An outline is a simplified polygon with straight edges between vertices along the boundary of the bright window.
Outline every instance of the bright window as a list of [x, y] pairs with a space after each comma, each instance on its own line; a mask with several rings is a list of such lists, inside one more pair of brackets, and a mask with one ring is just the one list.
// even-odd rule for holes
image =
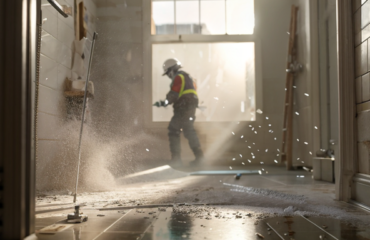
[[262, 101], [260, 97], [261, 89], [261, 66], [256, 64], [260, 58], [260, 44], [256, 40], [254, 25], [254, 0], [145, 0], [146, 4], [144, 9], [144, 13], [152, 13], [151, 17], [145, 18], [151, 14], [144, 14], [144, 79], [149, 80], [145, 87], [145, 101], [151, 103], [147, 106], [151, 116], [147, 118], [149, 126], [165, 126], [173, 114], [172, 107], [162, 108], [152, 107], [152, 103], [165, 98], [170, 89], [171, 80], [167, 77], [162, 75], [163, 71], [162, 66], [165, 60], [169, 58], [176, 58], [181, 61], [184, 71], [188, 72], [196, 81], [200, 107], [196, 112], [197, 122], [216, 122], [214, 123], [241, 121], [256, 121], [256, 109], [261, 108]]
[[254, 34], [254, 0], [152, 0], [152, 23], [155, 27], [155, 31], [151, 34], [156, 35], [181, 34], [209, 34], [213, 35], [232, 34]]

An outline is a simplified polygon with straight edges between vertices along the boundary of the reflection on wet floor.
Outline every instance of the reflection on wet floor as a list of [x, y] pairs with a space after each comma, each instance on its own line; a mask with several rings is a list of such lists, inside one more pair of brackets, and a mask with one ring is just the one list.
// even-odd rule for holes
[[[73, 224], [70, 228], [55, 234], [37, 234], [38, 239], [97, 239], [101, 240], [120, 239], [136, 240], [140, 239], [149, 240], [172, 239], [270, 239], [299, 240], [324, 239], [363, 240], [370, 239], [370, 229], [354, 226], [336, 219], [301, 215], [268, 217], [245, 210], [240, 211], [224, 208], [208, 206], [188, 207], [151, 208], [116, 211], [111, 210], [107, 211], [89, 210], [84, 211], [89, 215], [89, 221], [79, 224]], [[36, 218], [37, 231], [54, 223], [67, 224], [64, 216], [49, 218]]]
[[55, 223], [66, 224], [66, 215], [74, 210], [70, 195], [45, 195], [38, 198], [36, 221], [37, 235], [39, 239], [96, 239], [100, 240], [111, 239], [142, 239], [146, 240], [157, 239], [280, 239], [288, 240], [323, 239], [370, 240], [370, 230], [363, 226], [370, 225], [368, 213], [350, 204], [334, 200], [334, 185], [329, 183], [315, 181], [308, 172], [300, 171], [287, 172], [283, 169], [278, 168], [274, 169], [269, 167], [269, 174], [257, 175], [244, 175], [238, 180], [232, 175], [188, 176], [184, 173], [172, 170], [167, 168], [164, 172], [151, 173], [147, 176], [141, 175], [132, 183], [126, 179], [126, 183], [122, 188], [112, 192], [101, 192], [81, 194], [78, 200], [86, 205], [81, 210], [89, 216], [89, 220], [81, 224], [74, 224], [69, 228], [55, 234], [43, 234], [38, 231]]

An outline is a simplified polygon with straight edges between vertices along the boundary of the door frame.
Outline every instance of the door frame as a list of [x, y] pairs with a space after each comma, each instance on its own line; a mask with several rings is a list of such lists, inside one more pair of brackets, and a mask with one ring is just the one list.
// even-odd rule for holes
[[355, 69], [353, 29], [352, 0], [337, 0], [337, 30], [338, 38], [337, 42], [338, 50], [338, 83], [339, 123], [339, 151], [338, 158], [336, 155], [335, 168], [336, 184], [335, 189], [336, 195], [336, 199], [343, 201], [350, 202], [352, 195], [352, 180], [358, 169], [357, 150], [356, 112], [355, 91], [355, 78], [354, 69]]
[[36, 68], [37, 25], [39, 18], [41, 0], [14, 0], [12, 1], [0, 1], [0, 30], [2, 34], [0, 41], [0, 146], [0, 219], [3, 224], [0, 227], [0, 239], [23, 239], [34, 232], [35, 218], [35, 163], [34, 152], [32, 114], [33, 116], [33, 89], [35, 84]]

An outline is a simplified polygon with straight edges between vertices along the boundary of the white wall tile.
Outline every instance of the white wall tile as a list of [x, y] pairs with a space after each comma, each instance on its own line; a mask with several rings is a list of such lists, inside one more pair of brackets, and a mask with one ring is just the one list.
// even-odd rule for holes
[[356, 103], [361, 103], [362, 101], [362, 79], [363, 78], [359, 77], [355, 79], [356, 83]]
[[369, 167], [370, 158], [369, 157], [369, 151], [367, 146], [368, 145], [363, 142], [359, 142], [361, 143], [358, 143], [358, 151], [359, 169], [359, 173], [368, 174], [370, 173], [369, 170], [370, 170]]
[[59, 14], [50, 3], [46, 0], [41, 0], [41, 6], [42, 10], [45, 10], [46, 9], [50, 11], [50, 13], [52, 13], [56, 18], [58, 14]]
[[60, 118], [56, 116], [40, 112], [38, 114], [38, 127], [37, 129], [38, 139], [58, 139], [57, 132], [56, 130], [59, 129], [61, 121], [61, 118]]
[[367, 74], [363, 75], [362, 78], [362, 102], [364, 102], [370, 100], [370, 76], [368, 72]]
[[43, 30], [42, 32], [41, 45], [41, 53], [50, 58], [57, 61], [60, 50], [60, 46], [58, 40], [47, 32]]
[[40, 62], [40, 84], [51, 88], [56, 89], [57, 83], [57, 70], [58, 64], [53, 60], [49, 58], [42, 54], [41, 53]]
[[59, 41], [68, 47], [72, 50], [73, 44], [73, 42], [75, 38], [74, 34], [75, 34], [74, 30], [61, 20], [58, 20], [58, 25], [57, 32], [58, 30], [57, 38]]
[[367, 72], [368, 64], [368, 57], [367, 53], [368, 49], [368, 41], [365, 41], [355, 49], [355, 61], [356, 73], [356, 77], [364, 74]]
[[43, 21], [42, 28], [46, 31], [52, 35], [56, 38], [57, 36], [57, 17], [53, 11], [56, 11], [47, 7], [43, 7], [42, 10], [42, 17]]
[[65, 91], [65, 82], [66, 78], [72, 79], [71, 78], [71, 74], [72, 76], [71, 69], [66, 68], [64, 65], [59, 64], [58, 67], [58, 73], [57, 88], [58, 90]]
[[57, 62], [61, 63], [62, 64], [66, 67], [68, 68], [72, 68], [72, 50], [68, 47], [63, 44], [60, 44], [59, 49], [57, 60]]
[[368, 111], [369, 112], [364, 112], [358, 113], [357, 120], [357, 138], [359, 142], [368, 141], [370, 141], [370, 123], [369, 125], [370, 119], [370, 112]]
[[[59, 14], [58, 17], [58, 21], [62, 21], [63, 22], [67, 25], [72, 29], [74, 29], [74, 19], [73, 15], [71, 16], [70, 15], [66, 18]], [[74, 13], [74, 5], [73, 0], [72, 1], [58, 0], [58, 1], [61, 5], [65, 5], [71, 7], [72, 7], [72, 14], [75, 14]]]
[[63, 105], [65, 105], [65, 100], [63, 94], [63, 92], [58, 90], [52, 89], [51, 88], [40, 85], [39, 90], [39, 111], [42, 112], [55, 115], [60, 117], [64, 115], [64, 109]]
[[362, 37], [362, 41], [363, 41], [367, 40], [370, 36], [370, 25], [367, 25], [361, 32]]
[[370, 23], [370, 13], [369, 15], [370, 9], [370, 1], [367, 1], [366, 3], [362, 5], [361, 10], [361, 28], [363, 28]]

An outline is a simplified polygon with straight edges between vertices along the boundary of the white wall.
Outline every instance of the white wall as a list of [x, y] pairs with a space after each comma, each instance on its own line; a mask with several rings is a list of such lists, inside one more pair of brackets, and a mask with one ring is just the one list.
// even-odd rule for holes
[[[42, 0], [42, 17], [43, 19], [41, 49], [40, 73], [39, 97], [37, 130], [38, 146], [38, 156], [36, 174], [37, 179], [36, 184], [38, 189], [41, 189], [48, 184], [48, 175], [52, 173], [51, 168], [59, 168], [52, 159], [55, 160], [62, 151], [61, 141], [63, 137], [59, 134], [61, 125], [65, 119], [66, 115], [66, 110], [64, 94], [65, 86], [65, 78], [71, 78], [71, 74], [73, 50], [73, 42], [75, 38], [74, 21], [73, 15], [65, 18], [58, 13], [46, 0]], [[70, 6], [74, 9], [74, 0], [58, 0], [58, 4]], [[89, 7], [94, 5], [90, 0], [89, 0], [85, 1]]]

